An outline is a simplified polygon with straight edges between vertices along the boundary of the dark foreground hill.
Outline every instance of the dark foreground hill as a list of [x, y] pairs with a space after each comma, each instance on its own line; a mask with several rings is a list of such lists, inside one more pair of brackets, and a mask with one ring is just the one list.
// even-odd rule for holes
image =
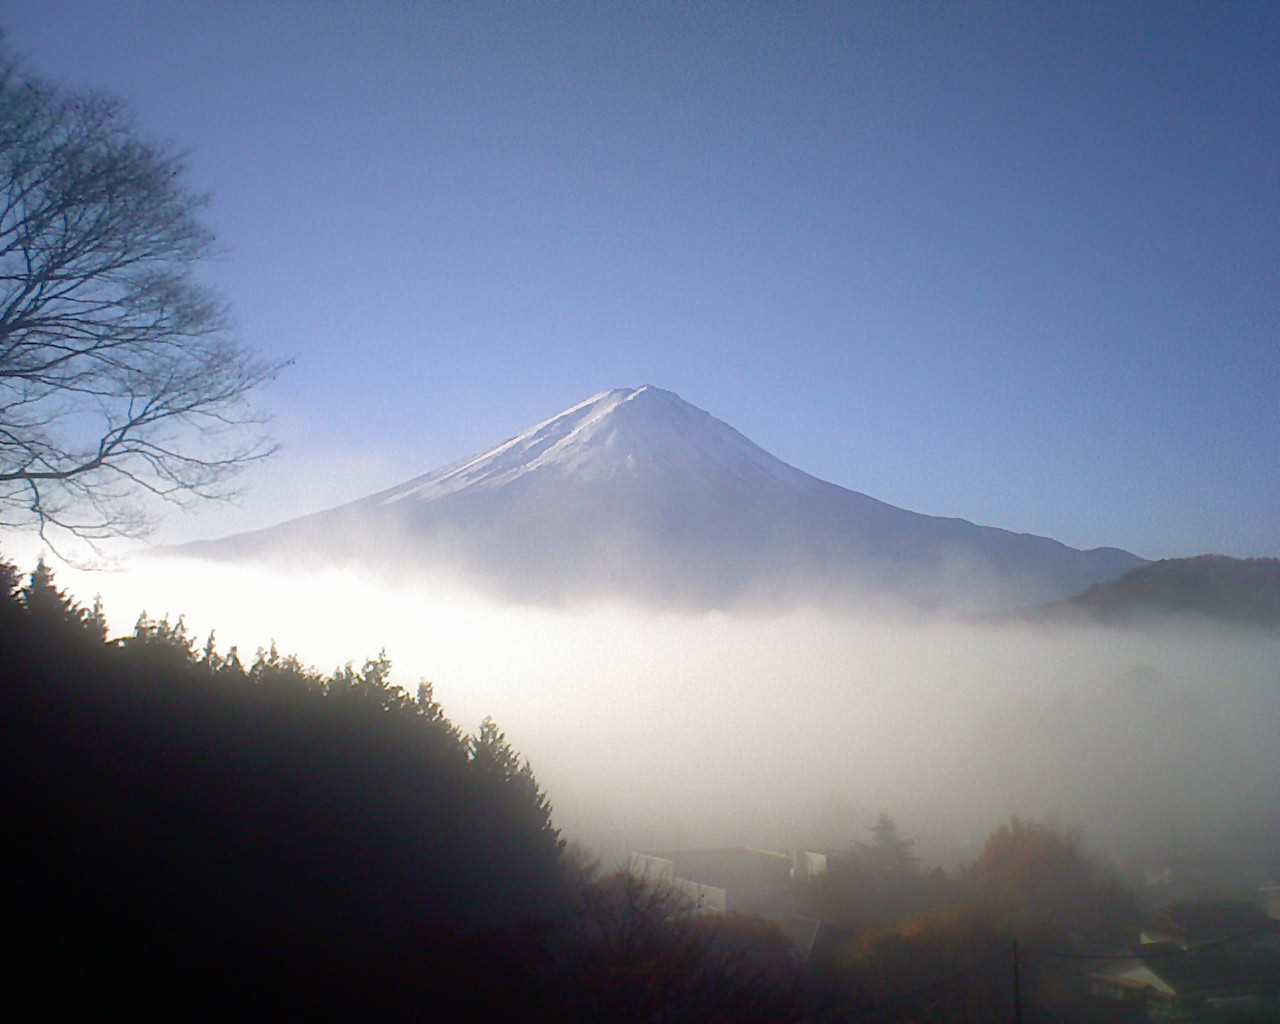
[[453, 1020], [508, 1015], [530, 1004], [529, 941], [566, 907], [560, 844], [537, 784], [491, 724], [469, 739], [447, 722], [425, 688], [415, 700], [390, 683], [383, 658], [323, 678], [269, 651], [245, 669], [236, 657], [196, 651], [179, 626], [143, 621], [133, 637], [107, 645], [98, 621], [69, 607], [47, 586], [17, 601], [0, 586], [0, 738], [4, 760], [6, 837], [0, 891], [13, 950], [6, 954], [9, 1002], [35, 1001], [42, 1017], [148, 1020], [283, 1020], [428, 1019], [451, 1008]]
[[1187, 558], [1161, 560], [1137, 567], [1112, 582], [1095, 585], [1072, 599], [1046, 607], [1035, 617], [1051, 621], [1089, 621], [1107, 624], [1129, 624], [1173, 615], [1190, 616], [1245, 626], [1280, 627], [1280, 558], [1241, 559], [1218, 555], [1203, 555]]
[[178, 552], [203, 558], [269, 560], [293, 564], [352, 564], [402, 575], [443, 570], [515, 599], [544, 603], [599, 597], [634, 599], [670, 606], [721, 607], [737, 603], [886, 602], [969, 612], [1019, 608], [1067, 597], [1094, 583], [1112, 579], [1143, 560], [1115, 547], [1080, 551], [1048, 538], [908, 511], [812, 476], [774, 457], [725, 423], [668, 391], [648, 386], [602, 392], [480, 454], [350, 504], [259, 531], [185, 546]]

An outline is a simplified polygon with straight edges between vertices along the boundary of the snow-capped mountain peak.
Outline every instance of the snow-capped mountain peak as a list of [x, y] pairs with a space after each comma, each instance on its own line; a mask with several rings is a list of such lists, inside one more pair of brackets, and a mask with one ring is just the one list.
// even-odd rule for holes
[[577, 595], [636, 597], [668, 604], [715, 606], [742, 600], [794, 601], [892, 599], [928, 606], [980, 610], [1030, 605], [1067, 597], [1142, 562], [1134, 555], [1113, 549], [1078, 551], [1053, 540], [909, 511], [811, 476], [779, 460], [722, 421], [666, 390], [647, 385], [602, 391], [488, 450], [364, 499], [254, 533], [186, 547], [189, 552], [223, 557], [280, 557], [326, 564], [343, 561], [405, 573], [439, 567], [524, 599], [558, 601]]
[[663, 474], [714, 481], [725, 477], [807, 489], [819, 482], [769, 454], [733, 428], [667, 390], [647, 385], [602, 391], [482, 453], [410, 481], [378, 496], [384, 505], [409, 500], [430, 501], [471, 488], [491, 489], [506, 486], [530, 474], [584, 481]]

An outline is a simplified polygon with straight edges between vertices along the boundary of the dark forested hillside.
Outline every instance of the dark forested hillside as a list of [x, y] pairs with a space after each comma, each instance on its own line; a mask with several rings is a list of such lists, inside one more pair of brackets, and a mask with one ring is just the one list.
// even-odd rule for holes
[[[558, 835], [536, 782], [491, 722], [467, 738], [444, 717], [426, 685], [413, 698], [391, 683], [385, 657], [323, 677], [271, 650], [245, 668], [236, 655], [196, 650], [180, 624], [141, 620], [133, 636], [108, 645], [100, 614], [82, 612], [62, 596], [42, 567], [21, 592], [7, 569], [0, 599], [0, 668], [9, 824], [3, 898], [12, 933], [21, 939], [16, 975], [51, 1015], [64, 1010], [137, 1018], [271, 1017], [411, 1016], [465, 997], [476, 1013], [522, 1000], [518, 950], [566, 905]], [[496, 971], [506, 978], [502, 986], [467, 986]]]
[[1194, 557], [1162, 560], [1134, 568], [1113, 582], [1095, 585], [1076, 597], [1044, 609], [1038, 617], [1049, 619], [1085, 620], [1119, 624], [1173, 614], [1198, 616], [1222, 622], [1255, 626], [1280, 626], [1280, 558], [1241, 559], [1218, 555], [1203, 555]]

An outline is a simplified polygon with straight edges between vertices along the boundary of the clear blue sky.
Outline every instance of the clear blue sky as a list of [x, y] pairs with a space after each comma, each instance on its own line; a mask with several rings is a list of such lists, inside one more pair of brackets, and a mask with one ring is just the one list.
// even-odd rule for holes
[[193, 185], [216, 196], [209, 217], [227, 253], [208, 275], [230, 298], [246, 342], [298, 362], [266, 398], [286, 450], [271, 472], [257, 475], [241, 509], [168, 524], [173, 539], [268, 523], [369, 492], [484, 447], [602, 388], [654, 383], [677, 391], [799, 468], [898, 505], [1056, 537], [1075, 546], [1118, 545], [1150, 557], [1195, 553], [1280, 554], [1280, 3], [489, 4], [11, 0], [0, 15], [11, 45], [47, 76], [129, 98], [146, 133], [190, 149]]

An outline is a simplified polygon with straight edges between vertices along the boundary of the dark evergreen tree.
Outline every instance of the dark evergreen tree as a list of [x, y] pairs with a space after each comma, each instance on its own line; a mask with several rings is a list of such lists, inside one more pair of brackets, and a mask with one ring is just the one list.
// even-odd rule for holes
[[63, 590], [57, 586], [53, 571], [41, 556], [18, 595], [20, 603], [35, 627], [50, 637], [59, 636], [64, 640], [105, 642], [106, 632], [105, 618], [101, 610], [100, 602], [96, 602], [93, 611], [85, 610]]
[[876, 871], [891, 875], [900, 876], [910, 875], [916, 871], [916, 859], [913, 851], [914, 841], [901, 836], [895, 821], [889, 814], [881, 812], [872, 828], [873, 843], [863, 851], [869, 865]]
[[31, 617], [45, 623], [78, 623], [80, 619], [80, 610], [66, 594], [56, 586], [53, 572], [41, 555], [21, 592], [22, 603]]
[[482, 723], [479, 732], [467, 741], [470, 771], [502, 792], [504, 801], [545, 842], [558, 852], [563, 845], [552, 823], [552, 808], [548, 798], [539, 787], [528, 760], [522, 760], [507, 741], [505, 735], [491, 717], [486, 717]]
[[17, 566], [8, 561], [0, 554], [0, 603], [17, 603], [21, 580], [21, 573]]
[[83, 621], [86, 631], [91, 639], [101, 644], [105, 644], [108, 639], [108, 625], [102, 598], [99, 594], [95, 596], [93, 606], [84, 616]]
[[[10, 922], [28, 940], [14, 968], [58, 1010], [154, 1019], [252, 1017], [420, 1019], [424, 1005], [443, 1012], [450, 991], [483, 993], [472, 1015], [533, 1018], [556, 998], [543, 984], [544, 930], [571, 906], [548, 802], [529, 768], [492, 725], [469, 743], [444, 714], [427, 683], [413, 697], [393, 682], [386, 654], [325, 677], [272, 647], [245, 670], [234, 650], [221, 657], [211, 636], [199, 650], [182, 619], [142, 617], [121, 643], [104, 644], [42, 565], [0, 620], [0, 745], [15, 794], [6, 809], [21, 826], [8, 844], [0, 891]], [[506, 989], [486, 985], [495, 970], [507, 979]], [[18, 580], [13, 572], [0, 578], [11, 596]], [[65, 643], [69, 625], [86, 643]]]

